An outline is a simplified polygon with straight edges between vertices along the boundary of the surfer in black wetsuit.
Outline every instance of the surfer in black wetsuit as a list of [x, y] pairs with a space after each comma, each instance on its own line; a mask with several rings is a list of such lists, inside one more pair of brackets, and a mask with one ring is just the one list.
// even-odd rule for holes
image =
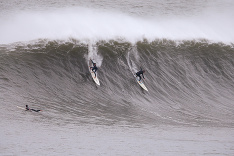
[[27, 104], [26, 107], [26, 111], [33, 111], [38, 112], [42, 110], [40, 110], [30, 109]]
[[89, 68], [94, 72], [95, 76], [96, 79], [96, 71], [99, 69], [96, 67], [96, 63], [95, 63], [90, 59], [93, 65], [94, 66]]
[[143, 73], [145, 73], [145, 70], [142, 70], [142, 69], [136, 73], [136, 77], [139, 77], [139, 82], [141, 79], [141, 74], [145, 80]]

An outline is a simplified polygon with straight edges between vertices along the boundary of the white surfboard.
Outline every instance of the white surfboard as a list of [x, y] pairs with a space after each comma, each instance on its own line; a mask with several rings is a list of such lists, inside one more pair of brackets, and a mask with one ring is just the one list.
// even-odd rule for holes
[[148, 90], [144, 84], [142, 80], [142, 78], [139, 82], [139, 77], [138, 77], [135, 75], [134, 75], [136, 79], [136, 80], [141, 87], [145, 90], [148, 91]]
[[25, 110], [27, 109], [22, 107], [17, 106], [17, 108]]
[[89, 70], [94, 81], [97, 85], [100, 85], [99, 79], [97, 78], [97, 74], [96, 72], [96, 76], [95, 78], [95, 74], [90, 68], [91, 66], [92, 68], [92, 62], [90, 60], [89, 63], [90, 66], [89, 66]]

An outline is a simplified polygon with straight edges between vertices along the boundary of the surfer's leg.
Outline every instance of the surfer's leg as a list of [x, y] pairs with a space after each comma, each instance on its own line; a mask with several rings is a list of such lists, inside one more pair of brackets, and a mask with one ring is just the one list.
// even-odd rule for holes
[[139, 74], [138, 78], [139, 76], [139, 82], [141, 80], [141, 76]]
[[40, 110], [30, 109], [33, 111], [38, 112], [42, 110]]

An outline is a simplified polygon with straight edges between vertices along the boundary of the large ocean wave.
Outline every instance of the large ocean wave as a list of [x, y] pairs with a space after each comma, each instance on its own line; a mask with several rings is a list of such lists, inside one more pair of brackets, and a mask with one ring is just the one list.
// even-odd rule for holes
[[[2, 45], [0, 49], [0, 73], [1, 93], [0, 98], [3, 103], [10, 105], [28, 104], [43, 108], [55, 114], [59, 114], [58, 118], [62, 117], [74, 121], [74, 118], [81, 122], [96, 122], [104, 124], [112, 124], [122, 122], [136, 123], [169, 124], [210, 125], [233, 126], [234, 77], [233, 73], [234, 69], [234, 50], [232, 46], [219, 43], [210, 43], [206, 41], [181, 41], [180, 43], [170, 40], [157, 40], [150, 42], [146, 40], [140, 41], [135, 44], [128, 42], [115, 40], [94, 42], [86, 44], [74, 39], [68, 42], [60, 41], [37, 40], [33, 43], [18, 43], [6, 45]], [[99, 87], [95, 85], [88, 70], [88, 58], [92, 58], [97, 62], [98, 68], [98, 77], [102, 86]], [[132, 74], [141, 68], [146, 69], [145, 78], [145, 83], [149, 90], [149, 93], [142, 90], [135, 80]]]

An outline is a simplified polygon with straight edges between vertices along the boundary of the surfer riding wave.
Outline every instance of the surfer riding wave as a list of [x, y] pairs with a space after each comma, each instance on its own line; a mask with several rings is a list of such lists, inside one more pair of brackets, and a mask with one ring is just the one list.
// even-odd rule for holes
[[90, 59], [93, 65], [94, 66], [89, 68], [94, 72], [95, 76], [96, 79], [96, 71], [99, 69], [96, 67], [96, 63], [95, 63]]
[[139, 77], [138, 81], [141, 81], [142, 77], [141, 79], [141, 74], [142, 76], [145, 80], [143, 73], [145, 73], [145, 70], [140, 69], [142, 70], [138, 71], [135, 75], [137, 76], [135, 77]]

